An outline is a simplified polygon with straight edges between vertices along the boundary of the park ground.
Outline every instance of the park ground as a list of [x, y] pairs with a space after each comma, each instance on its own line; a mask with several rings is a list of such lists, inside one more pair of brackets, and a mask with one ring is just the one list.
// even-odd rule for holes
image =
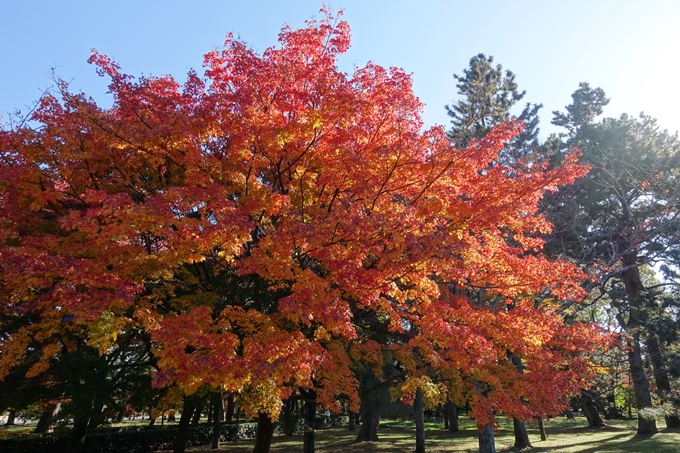
[[[562, 418], [546, 421], [547, 441], [541, 441], [536, 423], [528, 424], [528, 431], [533, 448], [522, 451], [530, 453], [546, 452], [555, 453], [680, 453], [680, 431], [661, 429], [659, 434], [651, 436], [635, 436], [636, 428], [635, 420], [619, 420], [607, 421], [608, 426], [598, 429], [583, 428], [586, 423], [584, 418], [579, 417], [572, 421]], [[346, 428], [335, 428], [317, 431], [316, 442], [316, 452], [321, 453], [327, 452], [370, 453], [412, 453], [415, 447], [414, 440], [414, 427], [412, 422], [387, 420], [380, 424], [379, 442], [354, 443], [356, 432], [351, 432]], [[441, 423], [430, 422], [426, 424], [426, 447], [428, 453], [461, 452], [478, 452], [477, 433], [472, 420], [461, 420], [461, 431], [453, 434], [444, 430]], [[189, 452], [213, 451], [229, 453], [251, 453], [254, 441], [238, 441], [227, 443], [221, 443], [219, 450], [212, 450], [207, 446], [188, 448]], [[272, 445], [272, 453], [297, 452], [302, 451], [302, 436], [276, 436]], [[511, 422], [502, 422], [496, 436], [496, 448], [499, 453], [519, 451], [512, 447], [514, 441]], [[662, 420], [658, 425], [665, 426]]]
[[[599, 429], [588, 429], [585, 418], [577, 416], [576, 420], [567, 420], [562, 417], [545, 421], [547, 441], [541, 441], [536, 423], [526, 424], [533, 447], [522, 451], [528, 453], [680, 453], [680, 430], [667, 430], [662, 420], [657, 423], [661, 432], [651, 436], [636, 436], [636, 420], [606, 420], [607, 426]], [[413, 453], [415, 447], [413, 422], [409, 420], [384, 420], [380, 425], [378, 442], [354, 442], [357, 432], [348, 431], [347, 427], [317, 430], [316, 449], [317, 453]], [[461, 417], [459, 433], [448, 433], [441, 422], [427, 422], [425, 432], [427, 453], [478, 453], [477, 431], [473, 421]], [[243, 440], [234, 442], [221, 442], [218, 450], [212, 450], [209, 445], [187, 448], [189, 452], [252, 453], [254, 440]], [[496, 448], [499, 453], [513, 453], [519, 451], [512, 447], [514, 441], [511, 421], [502, 420], [496, 435]], [[270, 453], [293, 453], [302, 451], [302, 435], [292, 436], [275, 436]], [[0, 427], [0, 438], [12, 431], [16, 434], [32, 431], [33, 426]], [[128, 421], [114, 426], [142, 423], [139, 421]]]

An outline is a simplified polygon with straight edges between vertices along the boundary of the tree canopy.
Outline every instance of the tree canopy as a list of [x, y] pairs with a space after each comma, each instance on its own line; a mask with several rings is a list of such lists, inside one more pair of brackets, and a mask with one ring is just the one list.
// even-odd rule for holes
[[[222, 49], [205, 54], [205, 77], [190, 73], [182, 85], [170, 76], [132, 78], [109, 58], [94, 51], [89, 61], [109, 80], [113, 106], [105, 109], [60, 81], [58, 95], [46, 94], [29, 122], [0, 133], [0, 294], [1, 299], [0, 380], [35, 353], [27, 376], [43, 374], [57, 361], [85, 345], [105, 355], [121, 347], [118, 340], [133, 329], [142, 329], [154, 361], [154, 384], [190, 395], [205, 389], [239, 394], [246, 414], [276, 420], [285, 400], [303, 389], [314, 390], [322, 407], [339, 411], [338, 395], [346, 395], [355, 409], [359, 402], [351, 361], [390, 350], [409, 378], [401, 385], [405, 401], [442, 378], [456, 379], [455, 398], [469, 402], [481, 427], [493, 423], [494, 410], [525, 419], [565, 408], [565, 396], [590, 374], [588, 354], [605, 341], [596, 328], [582, 324], [566, 326], [550, 301], [554, 298], [578, 300], [585, 294], [578, 282], [585, 276], [573, 264], [547, 258], [540, 252], [551, 225], [538, 210], [543, 195], [584, 175], [588, 168], [577, 164], [577, 153], [568, 154], [560, 166], [507, 164], [497, 158], [505, 144], [523, 131], [522, 123], [508, 118], [461, 146], [452, 146], [441, 126], [423, 130], [420, 103], [413, 93], [409, 74], [369, 64], [348, 75], [337, 69], [337, 58], [349, 47], [349, 26], [329, 14], [299, 30], [283, 28], [277, 46], [258, 54], [230, 35]], [[388, 333], [381, 345], [369, 334], [377, 329]], [[512, 356], [522, 358], [524, 373], [512, 363]]]

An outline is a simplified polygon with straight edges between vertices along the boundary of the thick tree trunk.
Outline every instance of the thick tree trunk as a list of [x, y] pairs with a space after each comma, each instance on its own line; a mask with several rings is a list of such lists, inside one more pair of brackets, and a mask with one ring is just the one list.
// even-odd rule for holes
[[303, 453], [315, 453], [315, 428], [316, 406], [316, 392], [311, 391], [306, 394], [307, 398], [304, 407], [304, 411], [305, 429], [303, 439]]
[[423, 415], [423, 393], [421, 389], [416, 390], [414, 405], [414, 415], [416, 431], [416, 446], [415, 453], [425, 453], [424, 419]]
[[5, 426], [14, 425], [15, 423], [16, 414], [16, 410], [13, 409], [9, 411], [7, 420], [5, 424]]
[[453, 402], [447, 402], [447, 413], [449, 421], [449, 429], [448, 427], [449, 432], [458, 432], [459, 428], [458, 413], [456, 404]]
[[517, 449], [531, 448], [532, 446], [528, 437], [527, 429], [524, 421], [520, 421], [518, 418], [513, 418], [514, 438], [515, 438], [514, 447]]
[[537, 420], [538, 424], [541, 441], [546, 441], [547, 439], [546, 433], [544, 425], [543, 418], [539, 416]]
[[[659, 345], [657, 336], [653, 334], [649, 334], [646, 340], [647, 348], [653, 366], [656, 385], [662, 400], [668, 398], [671, 394], [671, 390], [670, 381], [668, 376], [666, 364]], [[680, 427], [680, 418], [676, 415], [668, 415], [664, 417], [668, 428], [676, 428]]]
[[349, 431], [354, 431], [355, 429], [355, 421], [358, 415], [359, 414], [353, 413], [355, 412], [348, 411], [349, 427], [348, 426]]
[[588, 420], [589, 426], [595, 428], [605, 426], [597, 411], [597, 409], [592, 399], [583, 391], [580, 399], [583, 412], [587, 420]]
[[90, 420], [95, 395], [91, 395], [82, 391], [74, 394], [71, 401], [74, 412], [73, 418], [74, 420], [74, 425], [70, 434], [69, 443], [67, 447], [66, 453], [80, 453], [84, 451], [85, 438]]
[[260, 413], [258, 417], [257, 434], [253, 453], [269, 453], [274, 431], [274, 424], [267, 414]]
[[211, 447], [213, 449], [218, 449], [219, 445], [220, 435], [220, 422], [221, 418], [219, 413], [223, 411], [222, 400], [222, 396], [221, 392], [216, 392], [212, 394], [213, 412], [213, 435]]
[[496, 453], [495, 447], [494, 430], [492, 424], [488, 424], [483, 426], [478, 426], [479, 434], [478, 432], [479, 446], [479, 453]]
[[47, 407], [45, 411], [42, 412], [41, 417], [35, 429], [34, 433], [39, 434], [43, 434], [48, 432], [54, 418], [58, 412], [62, 403], [58, 402]]
[[184, 402], [175, 440], [173, 453], [185, 453], [188, 435], [188, 431], [194, 412], [198, 410], [198, 400], [196, 397], [186, 396], [184, 398]]
[[372, 441], [378, 441], [378, 433], [377, 435], [380, 419], [380, 414], [378, 408], [372, 404], [364, 405], [361, 410], [362, 418], [362, 423], [356, 439], [357, 442]]
[[93, 430], [103, 423], [103, 413], [104, 403], [103, 398], [97, 397], [95, 400], [91, 415], [90, 414], [90, 419], [88, 427], [89, 430]]
[[81, 415], [74, 418], [74, 425], [71, 432], [67, 448], [66, 453], [83, 453], [85, 450], [85, 440], [89, 422], [89, 418], [85, 415]]
[[640, 330], [642, 326], [640, 311], [644, 304], [643, 293], [644, 289], [637, 266], [637, 255], [632, 252], [623, 257], [622, 263], [626, 270], [621, 273], [621, 278], [625, 286], [628, 297], [630, 314], [628, 322], [625, 326], [628, 336], [628, 354], [631, 378], [633, 382], [638, 414], [638, 427], [637, 434], [653, 434], [658, 432], [654, 419], [644, 417], [642, 413], [645, 409], [650, 409], [652, 404], [649, 386], [643, 367], [640, 343]]

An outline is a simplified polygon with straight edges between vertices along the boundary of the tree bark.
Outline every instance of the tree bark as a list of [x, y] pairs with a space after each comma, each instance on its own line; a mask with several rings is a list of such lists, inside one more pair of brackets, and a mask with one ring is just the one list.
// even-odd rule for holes
[[205, 404], [206, 398], [202, 398], [195, 403], [194, 406], [193, 418], [191, 420], [191, 425], [198, 425], [200, 421]]
[[513, 425], [515, 442], [514, 443], [514, 447], [517, 449], [532, 448], [528, 435], [526, 427], [525, 422], [513, 417]]
[[274, 424], [267, 414], [260, 413], [258, 417], [257, 434], [253, 453], [269, 453], [274, 431]]
[[17, 410], [11, 409], [8, 414], [8, 417], [6, 422], [5, 425], [6, 426], [15, 425], [16, 411]]
[[58, 412], [60, 408], [61, 403], [57, 402], [47, 407], [45, 411], [42, 412], [41, 417], [33, 433], [39, 434], [43, 434], [48, 432], [54, 418]]
[[348, 411], [349, 425], [348, 429], [350, 430], [348, 431], [354, 431], [355, 429], [355, 422], [358, 415], [359, 414], [353, 413], [355, 412]]
[[305, 428], [303, 438], [303, 453], [315, 453], [315, 429], [316, 407], [316, 392], [310, 391], [305, 393], [307, 398], [304, 407], [304, 412]]
[[449, 429], [448, 427], [449, 432], [458, 432], [459, 428], [458, 413], [456, 404], [453, 402], [447, 402], [447, 413], [449, 421]]
[[604, 424], [598, 413], [594, 403], [590, 396], [583, 391], [581, 397], [581, 406], [584, 414], [589, 423], [589, 427], [595, 428], [604, 426]]
[[[646, 341], [647, 349], [653, 366], [656, 385], [662, 400], [668, 398], [671, 394], [671, 390], [670, 381], [668, 376], [666, 364], [660, 348], [657, 336], [653, 334], [648, 334]], [[676, 428], [680, 427], [680, 418], [676, 415], [666, 415], [665, 418], [666, 424], [668, 428]]]
[[222, 400], [222, 395], [219, 391], [212, 394], [213, 410], [213, 434], [211, 448], [214, 449], [218, 449], [219, 445], [220, 435], [220, 420], [221, 422], [220, 412], [223, 411]]
[[88, 394], [87, 392], [80, 391], [72, 395], [71, 405], [74, 411], [73, 420], [74, 418], [74, 425], [71, 431], [66, 453], [80, 453], [84, 451], [85, 438], [90, 420], [95, 395]]
[[644, 417], [640, 412], [652, 407], [651, 396], [647, 379], [643, 367], [640, 343], [640, 330], [642, 326], [641, 310], [644, 304], [643, 293], [644, 289], [637, 266], [637, 254], [628, 252], [623, 258], [622, 263], [626, 270], [621, 273], [621, 279], [624, 284], [629, 299], [629, 322], [624, 326], [628, 334], [628, 343], [629, 349], [628, 354], [631, 378], [633, 382], [638, 414], [638, 435], [658, 433], [654, 419]]
[[119, 423], [123, 420], [125, 411], [125, 406], [123, 406], [119, 411], [116, 416], [115, 422]]
[[541, 441], [546, 441], [547, 439], [546, 433], [544, 425], [543, 418], [539, 416], [537, 420], [538, 424]]
[[416, 431], [416, 446], [415, 453], [425, 453], [424, 421], [423, 412], [423, 393], [421, 388], [416, 390], [414, 405], [414, 415]]
[[372, 404], [364, 405], [361, 410], [362, 418], [362, 423], [356, 439], [357, 442], [372, 441], [378, 441], [378, 433], [377, 435], [380, 419], [380, 414], [378, 408]]
[[103, 413], [104, 403], [103, 398], [98, 396], [94, 402], [94, 406], [91, 413], [88, 428], [89, 430], [93, 430], [97, 428], [103, 421]]
[[74, 425], [71, 432], [67, 448], [66, 453], [81, 453], [85, 451], [85, 440], [89, 422], [89, 417], [86, 415], [80, 415], [74, 418]]
[[184, 453], [186, 448], [188, 433], [188, 429], [192, 419], [194, 412], [198, 410], [198, 398], [191, 396], [184, 396], [184, 402], [175, 440], [173, 453]]
[[491, 424], [480, 426], [478, 424], [479, 453], [496, 453], [495, 447], [494, 430]]
[[230, 393], [227, 397], [227, 402], [225, 414], [225, 421], [231, 421], [233, 418], [235, 410], [235, 398], [233, 393]]

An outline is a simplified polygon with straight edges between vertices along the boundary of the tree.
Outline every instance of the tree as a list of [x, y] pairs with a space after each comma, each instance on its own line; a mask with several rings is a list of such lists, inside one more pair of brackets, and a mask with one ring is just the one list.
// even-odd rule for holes
[[483, 138], [491, 129], [514, 117], [525, 124], [523, 130], [505, 145], [500, 155], [510, 164], [518, 159], [534, 158], [540, 147], [538, 136], [539, 130], [538, 125], [539, 121], [538, 112], [543, 105], [527, 103], [518, 117], [510, 113], [514, 106], [524, 98], [526, 91], [519, 92], [514, 73], [508, 70], [503, 73], [502, 65], [493, 66], [493, 57], [479, 54], [470, 59], [469, 67], [463, 70], [463, 76], [456, 75], [459, 98], [454, 104], [446, 106], [447, 113], [451, 118], [451, 128], [446, 134], [456, 147], [467, 147], [474, 140]]
[[[453, 148], [440, 126], [422, 132], [421, 105], [412, 92], [410, 77], [398, 69], [386, 70], [371, 63], [348, 76], [337, 69], [336, 60], [349, 47], [348, 25], [328, 15], [300, 30], [282, 29], [279, 46], [259, 55], [229, 35], [223, 50], [207, 53], [205, 80], [192, 73], [182, 87], [171, 76], [135, 79], [122, 73], [117, 63], [95, 52], [90, 59], [100, 73], [110, 78], [113, 107], [105, 109], [60, 82], [60, 97], [45, 95], [30, 124], [1, 132], [0, 198], [3, 309], [37, 314], [36, 331], [58, 332], [66, 326], [82, 329], [90, 347], [109, 351], [130, 322], [148, 334], [158, 369], [153, 383], [185, 394], [185, 410], [198, 392], [240, 392], [240, 408], [260, 423], [255, 452], [266, 452], [283, 402], [297, 391], [314, 391], [318, 405], [339, 412], [338, 395], [347, 396], [354, 411], [358, 406], [357, 379], [353, 376], [347, 345], [362, 339], [357, 329], [374, 327], [373, 319], [404, 341], [388, 345], [414, 382], [427, 383], [408, 354], [414, 350], [444, 372], [464, 372], [464, 390], [482, 427], [493, 424], [492, 408], [523, 415], [555, 410], [586, 368], [579, 348], [600, 342], [596, 330], [565, 328], [550, 310], [537, 305], [533, 295], [548, 291], [555, 297], [577, 299], [582, 296], [577, 268], [542, 257], [540, 235], [550, 229], [545, 217], [535, 214], [543, 194], [585, 173], [571, 155], [560, 168], [502, 164], [497, 157], [505, 142], [523, 131], [519, 122], [506, 121], [462, 149]], [[16, 360], [6, 352], [25, 354], [27, 338], [16, 335], [1, 345], [0, 369], [12, 369]], [[39, 367], [49, 367], [59, 337], [46, 337]], [[507, 358], [507, 350], [522, 358], [528, 370], [513, 384], [518, 372]], [[484, 290], [484, 307], [469, 302], [466, 295]], [[532, 402], [516, 396], [539, 387]], [[504, 310], [507, 297], [517, 301], [515, 310]]]
[[[457, 82], [459, 100], [451, 106], [445, 106], [451, 119], [452, 127], [446, 134], [454, 145], [460, 147], [468, 146], [473, 140], [482, 138], [493, 128], [512, 118], [511, 110], [525, 95], [525, 91], [519, 92], [514, 73], [508, 70], [504, 75], [501, 64], [493, 66], [493, 57], [480, 54], [470, 59], [469, 67], [463, 71], [463, 76], [453, 75]], [[538, 138], [538, 112], [542, 105], [527, 104], [518, 118], [524, 125], [523, 131], [506, 144], [499, 154], [499, 161], [504, 165], [511, 167], [521, 167], [526, 162], [539, 162], [543, 158]], [[515, 447], [521, 449], [531, 446], [523, 419], [514, 419]], [[520, 358], [514, 357], [514, 362], [521, 374], [523, 368]], [[486, 436], [492, 441], [493, 437]]]
[[573, 101], [565, 113], [555, 112], [554, 124], [568, 128], [565, 147], [577, 147], [583, 150], [583, 162], [593, 167], [588, 176], [561, 190], [550, 200], [551, 218], [556, 226], [553, 232], [552, 247], [556, 254], [562, 254], [580, 263], [596, 277], [599, 291], [604, 293], [605, 284], [610, 280], [619, 285], [626, 297], [614, 299], [618, 322], [626, 335], [630, 372], [634, 385], [638, 416], [638, 434], [657, 432], [654, 420], [644, 415], [652, 404], [650, 391], [642, 360], [641, 340], [645, 327], [644, 314], [648, 291], [640, 276], [640, 266], [666, 263], [680, 240], [679, 217], [680, 187], [677, 183], [680, 143], [677, 136], [659, 130], [654, 119], [641, 113], [638, 119], [623, 115], [619, 119], [610, 118], [594, 121], [608, 101], [600, 88], [592, 89], [586, 82], [572, 95]]

